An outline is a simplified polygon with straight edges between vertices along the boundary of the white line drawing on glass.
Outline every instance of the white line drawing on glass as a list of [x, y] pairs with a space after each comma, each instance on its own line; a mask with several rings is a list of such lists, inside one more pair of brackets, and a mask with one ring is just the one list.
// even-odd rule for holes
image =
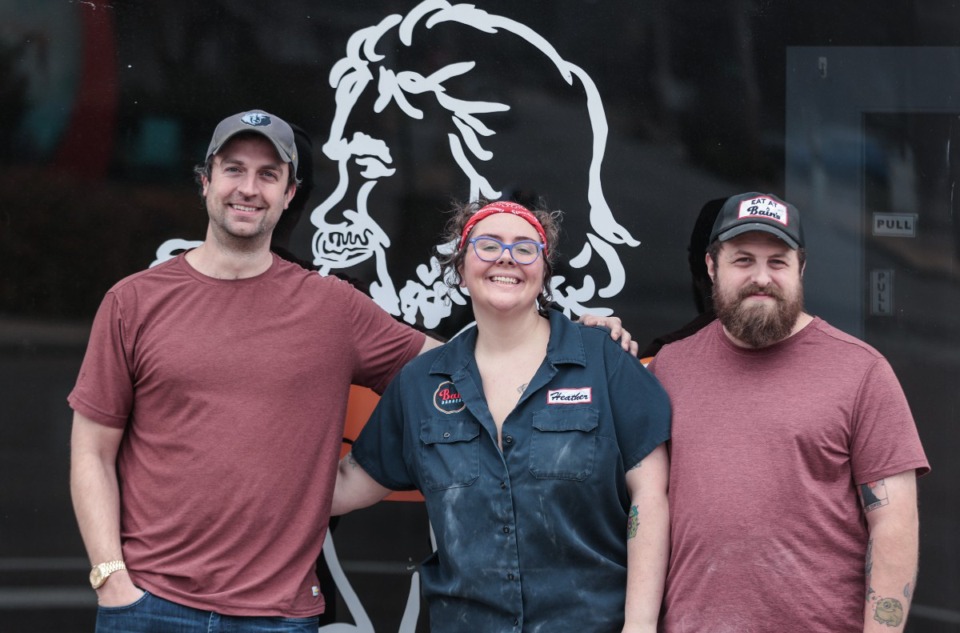
[[[374, 259], [376, 277], [369, 289], [375, 301], [391, 314], [432, 329], [451, 313], [452, 304], [466, 304], [460, 289], [450, 289], [442, 282], [435, 258], [416, 268], [417, 279], [397, 280], [389, 271], [386, 254], [391, 245], [390, 237], [373, 217], [367, 203], [374, 188], [397, 173], [389, 143], [366, 132], [350, 129], [349, 120], [362, 95], [374, 92], [374, 112], [380, 114], [392, 103], [410, 119], [423, 119], [424, 111], [412, 102], [432, 97], [449, 119], [449, 155], [469, 181], [469, 199], [499, 199], [503, 194], [484, 174], [484, 164], [494, 156], [483, 142], [498, 133], [484, 122], [484, 115], [509, 111], [510, 104], [458, 98], [447, 85], [475, 68], [476, 61], [459, 61], [443, 66], [427, 75], [401, 67], [394, 47], [410, 47], [430, 29], [444, 22], [456, 22], [493, 37], [504, 32], [522, 38], [548, 58], [569, 86], [579, 83], [585, 95], [592, 136], [587, 192], [590, 228], [578, 253], [568, 261], [572, 268], [584, 268], [598, 257], [606, 267], [610, 283], [598, 289], [592, 276], [587, 273], [578, 288], [559, 275], [552, 280], [555, 300], [569, 314], [583, 315], [588, 300], [617, 296], [624, 286], [625, 272], [615, 245], [638, 246], [639, 242], [615, 219], [603, 193], [600, 173], [609, 131], [600, 94], [591, 78], [578, 66], [564, 59], [548, 41], [525, 25], [504, 16], [494, 15], [467, 3], [453, 5], [445, 0], [424, 0], [405, 15], [392, 14], [377, 24], [357, 31], [349, 38], [346, 54], [330, 71], [330, 86], [335, 89], [336, 111], [322, 154], [337, 164], [339, 181], [335, 189], [309, 216], [316, 229], [312, 242], [314, 264], [324, 274]], [[590, 313], [606, 315], [612, 312], [607, 308], [590, 306]], [[451, 248], [452, 243], [438, 246], [440, 250]]]

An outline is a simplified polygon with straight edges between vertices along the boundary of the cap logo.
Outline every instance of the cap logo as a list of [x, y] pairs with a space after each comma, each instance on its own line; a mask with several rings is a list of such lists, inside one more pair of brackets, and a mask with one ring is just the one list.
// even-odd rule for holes
[[445, 414], [452, 414], [464, 410], [465, 404], [454, 383], [449, 381], [445, 381], [440, 383], [435, 392], [433, 398], [433, 403], [436, 409]]
[[271, 119], [268, 115], [261, 113], [249, 113], [240, 118], [242, 122], [248, 125], [257, 127], [268, 126], [272, 123]]
[[760, 197], [744, 201], [740, 203], [738, 214], [738, 219], [761, 218], [778, 222], [786, 226], [788, 225], [788, 210], [786, 205], [767, 197]]

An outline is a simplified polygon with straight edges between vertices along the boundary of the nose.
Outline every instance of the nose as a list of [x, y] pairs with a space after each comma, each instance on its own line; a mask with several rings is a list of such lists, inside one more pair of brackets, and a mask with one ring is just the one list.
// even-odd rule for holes
[[512, 265], [516, 265], [516, 261], [514, 259], [512, 255], [512, 251], [508, 248], [504, 247], [501, 252], [500, 256], [497, 260], [498, 264]]
[[759, 287], [765, 287], [773, 281], [769, 270], [766, 266], [758, 264], [755, 269], [753, 276], [753, 280]]
[[257, 194], [256, 173], [248, 172], [241, 178], [237, 188], [240, 194], [246, 197], [251, 197]]

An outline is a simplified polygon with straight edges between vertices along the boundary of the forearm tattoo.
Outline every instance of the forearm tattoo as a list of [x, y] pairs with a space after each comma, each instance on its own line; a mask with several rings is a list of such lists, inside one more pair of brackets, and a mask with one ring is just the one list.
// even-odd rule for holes
[[344, 457], [344, 461], [345, 461], [347, 465], [354, 469], [360, 467], [353, 456], [352, 451]]
[[866, 513], [870, 512], [889, 503], [888, 494], [885, 485], [885, 480], [881, 480], [859, 485], [859, 493], [864, 511]]
[[902, 603], [895, 598], [878, 598], [875, 605], [873, 613], [873, 620], [890, 627], [898, 627], [903, 623], [904, 617], [904, 611]]
[[628, 518], [627, 535], [627, 540], [631, 539], [635, 537], [638, 531], [639, 525], [639, 515], [637, 505], [631, 505]]
[[[904, 621], [904, 607], [902, 602], [896, 598], [878, 596], [872, 586], [871, 578], [873, 566], [873, 540], [869, 539], [867, 546], [865, 564], [866, 586], [866, 601], [868, 605], [872, 605], [872, 619], [881, 624], [893, 628], [899, 627]], [[916, 577], [915, 574], [913, 583], [907, 583], [902, 591], [908, 605], [912, 592], [912, 587], [915, 583]]]

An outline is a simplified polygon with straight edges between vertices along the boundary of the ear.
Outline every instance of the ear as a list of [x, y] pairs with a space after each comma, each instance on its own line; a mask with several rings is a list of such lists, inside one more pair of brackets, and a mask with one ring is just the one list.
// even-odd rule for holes
[[202, 193], [204, 197], [206, 197], [209, 189], [210, 181], [207, 177], [202, 175], [201, 177]]
[[802, 279], [804, 274], [806, 265], [806, 261], [804, 261], [804, 262], [800, 269], [800, 278]]
[[711, 282], [715, 283], [715, 265], [713, 259], [708, 252], [705, 255], [705, 261], [707, 269], [708, 274], [711, 280]]
[[290, 185], [285, 193], [285, 197], [284, 210], [286, 210], [296, 193], [297, 189], [296, 184]]

